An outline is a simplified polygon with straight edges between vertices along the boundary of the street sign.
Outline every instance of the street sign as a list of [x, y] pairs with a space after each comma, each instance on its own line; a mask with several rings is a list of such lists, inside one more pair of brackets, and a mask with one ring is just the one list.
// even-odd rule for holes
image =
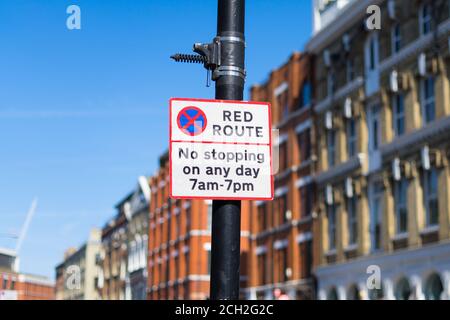
[[175, 198], [202, 199], [268, 200], [273, 199], [272, 154], [270, 103], [234, 101], [172, 98], [170, 102], [170, 146], [169, 150], [170, 160], [170, 197]]

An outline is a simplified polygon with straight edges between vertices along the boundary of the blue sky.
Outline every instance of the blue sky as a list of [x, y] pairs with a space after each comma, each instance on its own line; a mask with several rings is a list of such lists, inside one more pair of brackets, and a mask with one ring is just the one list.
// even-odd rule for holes
[[[21, 271], [46, 275], [53, 278], [55, 265], [61, 261], [65, 248], [82, 244], [92, 227], [101, 227], [114, 213], [114, 205], [135, 186], [139, 175], [150, 175], [155, 172], [159, 155], [166, 150], [168, 137], [168, 101], [170, 97], [214, 98], [214, 85], [206, 89], [206, 72], [200, 65], [176, 64], [168, 58], [175, 52], [190, 52], [194, 42], [210, 42], [215, 35], [217, 2], [213, 0], [70, 0], [1, 0], [0, 8], [0, 234], [19, 232], [33, 197], [39, 197], [38, 207], [21, 251]], [[246, 65], [248, 74], [246, 96], [250, 85], [264, 81], [271, 70], [284, 62], [292, 51], [301, 50], [311, 34], [311, 0], [247, 0], [246, 34], [247, 40]], [[67, 30], [66, 25], [66, 9], [71, 3], [81, 7], [81, 30]], [[0, 237], [0, 247], [14, 247], [14, 240]]]

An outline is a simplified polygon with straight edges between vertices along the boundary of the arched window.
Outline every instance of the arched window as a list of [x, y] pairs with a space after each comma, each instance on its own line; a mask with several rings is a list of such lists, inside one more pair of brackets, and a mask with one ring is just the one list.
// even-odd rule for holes
[[335, 287], [332, 287], [329, 291], [327, 296], [327, 300], [339, 300], [337, 291]]
[[443, 285], [442, 281], [440, 277], [437, 273], [433, 273], [433, 274], [429, 276], [426, 282], [425, 291], [425, 296], [427, 300], [439, 300], [441, 299], [441, 295], [443, 291]]
[[412, 293], [412, 289], [409, 282], [407, 278], [401, 278], [398, 282], [396, 286], [395, 292], [395, 296], [397, 300], [409, 300]]
[[348, 300], [361, 300], [361, 297], [359, 289], [357, 285], [356, 284], [352, 284], [354, 285], [351, 285], [348, 291]]

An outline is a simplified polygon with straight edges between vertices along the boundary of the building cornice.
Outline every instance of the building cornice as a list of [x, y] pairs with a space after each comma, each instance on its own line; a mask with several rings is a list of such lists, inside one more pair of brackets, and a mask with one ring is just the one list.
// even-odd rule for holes
[[356, 23], [365, 17], [367, 8], [371, 5], [379, 5], [386, 0], [359, 0], [345, 8], [331, 23], [321, 30], [307, 43], [306, 48], [308, 52], [316, 54], [321, 52], [325, 48], [336, 39], [336, 37], [344, 33]]
[[360, 153], [347, 161], [317, 175], [315, 179], [316, 183], [320, 186], [338, 179], [344, 178], [351, 172], [358, 169], [362, 166], [363, 161], [366, 154]]
[[446, 141], [450, 140], [450, 116], [439, 119], [429, 124], [425, 127], [399, 137], [394, 139], [391, 143], [383, 145], [380, 148], [381, 155], [384, 160], [388, 160], [396, 156], [404, 156], [420, 149], [425, 144], [435, 143], [441, 141]]

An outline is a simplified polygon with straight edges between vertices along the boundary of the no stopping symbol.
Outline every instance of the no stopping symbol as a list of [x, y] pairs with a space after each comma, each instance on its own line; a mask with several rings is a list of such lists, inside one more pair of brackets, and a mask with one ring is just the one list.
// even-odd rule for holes
[[202, 133], [205, 129], [207, 125], [207, 119], [205, 113], [200, 109], [193, 106], [189, 106], [184, 108], [178, 113], [177, 120], [177, 124], [180, 130], [187, 135], [192, 136], [196, 136]]

